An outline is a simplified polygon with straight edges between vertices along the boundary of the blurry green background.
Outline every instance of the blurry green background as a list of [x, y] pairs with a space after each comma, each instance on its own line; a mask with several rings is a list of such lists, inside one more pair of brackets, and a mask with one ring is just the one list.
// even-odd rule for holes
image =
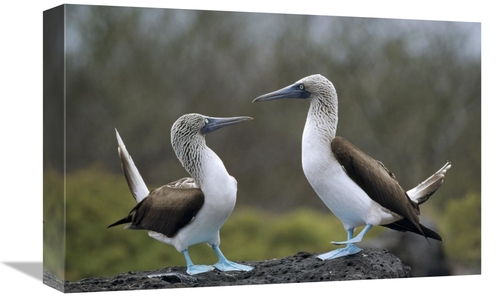
[[[56, 97], [44, 96], [44, 170], [44, 268], [53, 272], [60, 278], [73, 281], [92, 276], [108, 276], [132, 270], [151, 270], [174, 265], [185, 265], [183, 256], [173, 248], [148, 237], [146, 232], [125, 230], [119, 227], [105, 229], [109, 224], [125, 216], [135, 204], [121, 171], [114, 129], [118, 129], [149, 189], [188, 175], [176, 158], [170, 144], [170, 127], [181, 114], [196, 112], [212, 116], [252, 115], [254, 120], [207, 135], [207, 143], [223, 160], [228, 170], [238, 181], [238, 200], [235, 210], [221, 230], [221, 248], [232, 261], [259, 260], [293, 255], [300, 250], [314, 253], [332, 250], [331, 240], [344, 240], [346, 235], [340, 223], [321, 202], [307, 182], [301, 168], [301, 137], [309, 103], [297, 100], [252, 104], [254, 97], [288, 85], [307, 75], [321, 73], [332, 81], [339, 95], [339, 123], [337, 134], [349, 140], [392, 170], [404, 188], [409, 189], [425, 179], [450, 159], [453, 164], [442, 187], [422, 208], [422, 217], [433, 221], [444, 240], [442, 246], [452, 266], [451, 274], [480, 274], [481, 263], [481, 24], [475, 23], [315, 16], [67, 5], [65, 36], [65, 110]], [[209, 264], [217, 260], [212, 250], [203, 244], [190, 248], [194, 263]], [[378, 227], [369, 233], [368, 240], [385, 230]], [[60, 122], [47, 120], [65, 116], [64, 135]], [[53, 73], [48, 80], [62, 80], [62, 73]], [[44, 57], [44, 68], [58, 61]], [[51, 87], [48, 83], [43, 89], [50, 95]], [[58, 144], [65, 135], [65, 146]]]

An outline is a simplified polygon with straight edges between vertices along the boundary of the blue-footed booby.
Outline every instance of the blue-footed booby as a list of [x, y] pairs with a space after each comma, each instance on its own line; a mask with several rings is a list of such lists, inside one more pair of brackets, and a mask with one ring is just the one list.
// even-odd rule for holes
[[[199, 114], [188, 114], [180, 117], [173, 125], [171, 131], [171, 143], [175, 153], [182, 165], [191, 176], [167, 184], [149, 192], [145, 184], [125, 146], [117, 130], [116, 135], [118, 143], [118, 150], [125, 176], [130, 189], [137, 203], [126, 217], [112, 224], [107, 228], [122, 224], [129, 224], [124, 228], [147, 230], [149, 236], [160, 241], [174, 246], [178, 252], [182, 252], [186, 261], [188, 274], [192, 275], [213, 270], [214, 267], [222, 271], [251, 271], [253, 267], [236, 263], [226, 259], [219, 247], [220, 241], [219, 230], [232, 212], [236, 202], [237, 182], [235, 178], [229, 175], [221, 159], [206, 144], [205, 135], [220, 128], [253, 119], [245, 116], [224, 118], [207, 117]], [[212, 247], [218, 258], [218, 262], [213, 265], [194, 265], [189, 256], [188, 247], [200, 243], [207, 243]]]
[[[443, 240], [438, 234], [419, 223], [419, 205], [427, 200], [443, 183], [446, 171], [452, 166], [448, 161], [441, 169], [416, 187], [406, 192], [399, 184], [394, 174], [387, 169], [381, 162], [374, 159], [346, 140], [336, 135], [338, 116], [338, 99], [336, 91], [332, 83], [322, 75], [312, 75], [302, 79], [291, 85], [270, 93], [255, 98], [253, 102], [267, 101], [284, 98], [307, 99], [310, 105], [302, 138], [302, 165], [305, 176], [317, 194], [325, 204], [342, 223], [347, 233], [347, 241], [333, 242], [333, 244], [346, 246], [318, 256], [322, 261], [357, 253], [362, 250], [354, 244], [361, 241], [364, 235], [376, 224], [400, 231], [408, 231], [441, 241]], [[355, 228], [364, 226], [363, 230], [354, 238], [353, 235]]]

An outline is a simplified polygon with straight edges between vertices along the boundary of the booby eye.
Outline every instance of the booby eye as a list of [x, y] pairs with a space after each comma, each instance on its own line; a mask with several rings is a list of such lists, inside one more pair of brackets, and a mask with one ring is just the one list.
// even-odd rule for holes
[[209, 119], [207, 118], [206, 117], [204, 121], [206, 125], [207, 124], [209, 123]]
[[305, 88], [303, 84], [299, 84], [299, 86], [298, 86], [300, 90], [304, 90]]

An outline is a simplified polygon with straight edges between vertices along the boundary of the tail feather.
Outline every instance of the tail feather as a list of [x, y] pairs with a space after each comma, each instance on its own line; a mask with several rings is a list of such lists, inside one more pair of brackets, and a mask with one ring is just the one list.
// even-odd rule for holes
[[116, 128], [116, 136], [118, 143], [118, 153], [121, 160], [121, 166], [126, 179], [130, 190], [133, 196], [137, 203], [138, 203], [148, 195], [149, 191], [144, 181], [127, 150], [124, 143], [121, 138]]
[[442, 237], [439, 234], [432, 230], [426, 227], [421, 224], [419, 225], [424, 233], [425, 237], [433, 238], [434, 239], [439, 241], [443, 241]]
[[447, 171], [451, 166], [451, 162], [449, 160], [443, 167], [427, 179], [412, 189], [407, 191], [407, 194], [411, 200], [415, 202], [420, 205], [421, 204], [428, 200], [428, 199], [441, 185], [444, 181], [445, 175]]
[[440, 235], [434, 231], [430, 229], [419, 223], [418, 226], [415, 225], [408, 220], [407, 219], [403, 219], [387, 225], [383, 225], [383, 226], [397, 231], [406, 232], [412, 232], [423, 236], [427, 238], [431, 238], [439, 241], [443, 241]]
[[108, 226], [107, 228], [109, 228], [119, 225], [127, 223], [130, 223], [131, 222], [129, 217], [124, 217], [126, 218], [121, 219], [114, 223]]

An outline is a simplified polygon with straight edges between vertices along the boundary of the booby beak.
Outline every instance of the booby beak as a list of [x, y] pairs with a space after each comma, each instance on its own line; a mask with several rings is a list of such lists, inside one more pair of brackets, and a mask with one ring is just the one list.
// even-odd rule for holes
[[268, 101], [272, 100], [289, 98], [294, 99], [306, 99], [310, 97], [311, 93], [305, 90], [304, 84], [300, 83], [296, 83], [289, 86], [283, 88], [279, 90], [262, 95], [254, 99], [252, 102]]
[[201, 128], [200, 132], [203, 134], [207, 134], [214, 131], [227, 126], [239, 123], [244, 121], [253, 120], [253, 118], [246, 116], [240, 116], [238, 117], [217, 118], [215, 117], [207, 117], [205, 120], [205, 126]]

